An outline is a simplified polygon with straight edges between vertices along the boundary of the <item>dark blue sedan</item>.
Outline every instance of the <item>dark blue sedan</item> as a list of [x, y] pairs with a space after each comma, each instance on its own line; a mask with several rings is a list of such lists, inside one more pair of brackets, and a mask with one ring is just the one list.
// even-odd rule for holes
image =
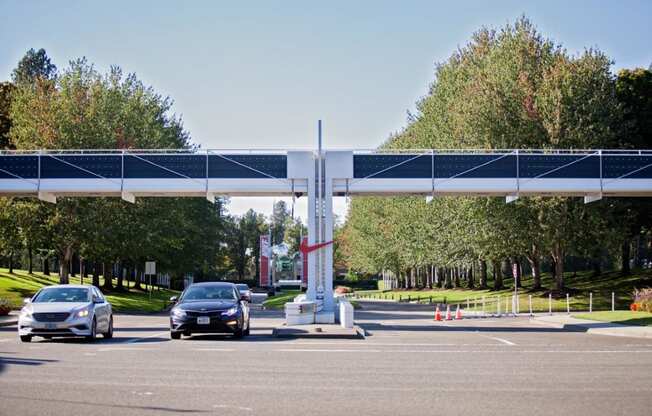
[[234, 284], [222, 282], [204, 282], [190, 285], [182, 294], [179, 299], [172, 297], [171, 301], [176, 302], [170, 313], [170, 334], [172, 339], [180, 339], [182, 334], [188, 336], [195, 334], [230, 334], [237, 338], [241, 338], [250, 333], [250, 320], [248, 303], [240, 293]]

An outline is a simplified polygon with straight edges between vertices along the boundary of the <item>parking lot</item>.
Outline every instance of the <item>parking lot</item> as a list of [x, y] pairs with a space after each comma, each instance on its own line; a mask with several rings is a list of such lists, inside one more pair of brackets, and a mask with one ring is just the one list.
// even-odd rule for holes
[[362, 303], [363, 309], [356, 312], [356, 320], [368, 333], [366, 340], [282, 339], [271, 337], [272, 329], [284, 322], [280, 312], [254, 310], [252, 321], [252, 335], [240, 341], [218, 336], [196, 336], [176, 341], [169, 340], [167, 316], [116, 315], [115, 338], [91, 343], [80, 340], [45, 341], [38, 338], [28, 345], [18, 342], [15, 327], [0, 328], [0, 415], [82, 414], [125, 415], [145, 414], [296, 415], [356, 414], [361, 415], [489, 414], [510, 415], [533, 414], [649, 415], [652, 408], [652, 340], [594, 335], [549, 327], [523, 318], [490, 318], [434, 323], [430, 309], [421, 306], [390, 303]]

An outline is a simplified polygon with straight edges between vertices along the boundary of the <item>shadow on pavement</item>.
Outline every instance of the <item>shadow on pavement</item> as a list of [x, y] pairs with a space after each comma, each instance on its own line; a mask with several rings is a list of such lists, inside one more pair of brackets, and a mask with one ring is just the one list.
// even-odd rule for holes
[[143, 338], [137, 337], [114, 337], [115, 338], [105, 339], [100, 337], [92, 341], [87, 340], [81, 337], [65, 337], [48, 339], [36, 338], [31, 341], [38, 340], [36, 343], [41, 344], [47, 343], [60, 344], [69, 344], [92, 345], [112, 345], [129, 343], [133, 345], [138, 344], [165, 342], [170, 341], [170, 338], [156, 337]]
[[178, 408], [158, 406], [123, 405], [114, 403], [100, 403], [93, 401], [71, 400], [51, 398], [43, 398], [24, 396], [0, 394], [1, 398], [29, 401], [42, 401], [52, 403], [58, 403], [74, 405], [94, 406], [96, 407], [122, 409], [131, 409], [158, 412], [185, 413], [212, 413], [213, 410], [190, 409], [184, 408]]
[[47, 363], [56, 362], [59, 360], [43, 359], [20, 358], [14, 357], [4, 357], [0, 356], [0, 373], [6, 370], [6, 367], [10, 365], [36, 366], [42, 365]]
[[123, 332], [161, 332], [169, 330], [169, 326], [147, 327], [116, 327], [118, 326], [114, 327], [114, 333]]

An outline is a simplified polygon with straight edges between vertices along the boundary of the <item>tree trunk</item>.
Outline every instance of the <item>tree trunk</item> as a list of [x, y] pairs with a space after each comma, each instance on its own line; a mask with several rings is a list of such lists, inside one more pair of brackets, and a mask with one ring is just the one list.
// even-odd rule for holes
[[[124, 279], [124, 271], [123, 262], [118, 263], [119, 267], [117, 276], [116, 289], [119, 290], [123, 290], [124, 288], [124, 283], [123, 285]], [[131, 268], [127, 267], [127, 273], [129, 273], [130, 269]]]
[[33, 250], [31, 246], [29, 246], [28, 249], [28, 272], [30, 275], [33, 274]]
[[111, 263], [107, 262], [103, 262], [103, 273], [104, 281], [103, 288], [107, 290], [113, 290], [112, 277]]
[[554, 244], [552, 255], [554, 262], [555, 289], [558, 291], [562, 291], [564, 288], [564, 279], [563, 275], [564, 269], [564, 262], [563, 251], [559, 242]]
[[446, 268], [444, 270], [445, 282], [444, 286], [446, 289], [450, 289], [453, 287], [452, 278], [452, 269]]
[[467, 279], [468, 285], [467, 285], [469, 289], [474, 289], [475, 285], [473, 271], [473, 266], [472, 266], [467, 269]]
[[602, 269], [601, 260], [598, 256], [598, 258], [593, 258], [591, 264], [592, 262], [593, 276], [595, 277], [600, 276], [602, 273]]
[[538, 290], [542, 288], [541, 276], [540, 261], [538, 256], [527, 256], [528, 261], [530, 265], [532, 271], [533, 281], [533, 289]]
[[43, 274], [47, 276], [51, 275], [50, 274], [50, 261], [49, 257], [47, 257], [43, 259]]
[[487, 284], [487, 264], [485, 260], [480, 260], [480, 288], [482, 289], [486, 289], [488, 285]]
[[135, 267], [134, 270], [134, 289], [139, 290], [143, 290], [141, 283], [142, 283], [141, 275], [140, 275], [137, 267]]
[[433, 282], [435, 287], [440, 287], [440, 268], [438, 267], [434, 267], [434, 282]]
[[100, 287], [99, 278], [98, 268], [98, 264], [96, 262], [92, 262], [91, 264], [92, 270], [92, 285], [98, 288]]
[[622, 243], [621, 250], [622, 259], [621, 262], [621, 275], [629, 275], [631, 271], [630, 266], [630, 255], [631, 247], [630, 240], [628, 239]]
[[495, 290], [499, 290], [503, 289], [503, 274], [501, 268], [501, 262], [495, 261], [493, 263], [492, 261], [493, 269], [494, 286], [493, 289]]
[[64, 249], [63, 256], [60, 256], [60, 271], [59, 276], [60, 284], [69, 284], [69, 277], [70, 271], [69, 269], [73, 255], [74, 254], [71, 246], [68, 246]]
[[9, 273], [12, 274], [13, 274], [14, 270], [13, 257], [13, 251], [10, 251], [9, 256]]
[[457, 265], [454, 269], [454, 284], [455, 288], [459, 288], [461, 287], [460, 280], [460, 269]]
[[83, 271], [82, 276], [86, 278], [87, 278], [89, 273], [88, 274], [89, 264], [90, 264], [88, 260], [83, 260], [81, 264], [82, 265]]

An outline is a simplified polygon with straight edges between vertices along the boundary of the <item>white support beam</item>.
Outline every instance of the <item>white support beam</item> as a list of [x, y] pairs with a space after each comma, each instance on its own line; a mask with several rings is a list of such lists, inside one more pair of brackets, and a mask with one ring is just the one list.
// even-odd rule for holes
[[46, 192], [38, 192], [38, 198], [39, 200], [51, 203], [56, 204], [57, 200], [56, 199], [56, 195], [52, 193]]
[[121, 196], [121, 198], [125, 201], [132, 203], [135, 203], [135, 195], [132, 193], [124, 191], [122, 191]]
[[506, 203], [509, 203], [507, 204], [514, 202], [519, 199], [519, 195], [507, 195], [506, 198]]
[[602, 199], [602, 194], [597, 194], [599, 195], [588, 195], [584, 196], [584, 203], [586, 204], [598, 201]]

